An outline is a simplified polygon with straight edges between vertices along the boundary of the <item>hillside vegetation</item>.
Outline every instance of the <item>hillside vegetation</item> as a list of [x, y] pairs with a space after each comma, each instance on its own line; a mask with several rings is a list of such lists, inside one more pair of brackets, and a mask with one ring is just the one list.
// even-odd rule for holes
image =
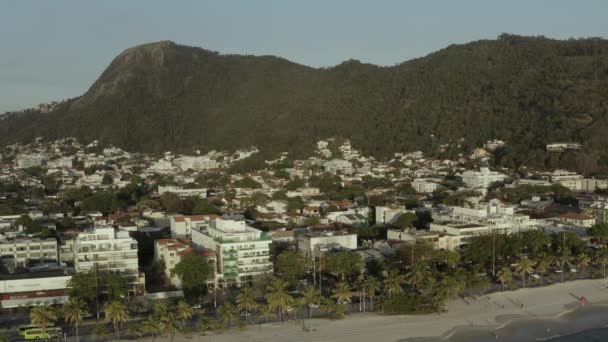
[[[72, 135], [86, 142], [95, 139], [132, 151], [150, 152], [231, 149], [255, 145], [266, 151], [289, 151], [302, 155], [308, 153], [316, 140], [334, 136], [350, 138], [355, 147], [380, 158], [389, 157], [395, 152], [418, 150], [437, 156], [441, 144], [451, 144], [444, 155], [451, 158], [460, 152], [455, 143], [463, 138], [461, 149], [467, 151], [492, 138], [504, 139], [509, 146], [497, 152], [494, 162], [508, 166], [565, 167], [591, 174], [608, 171], [608, 157], [605, 150], [608, 143], [608, 41], [602, 39], [554, 40], [538, 37], [523, 37], [504, 34], [496, 39], [451, 46], [430, 55], [389, 67], [380, 67], [351, 60], [331, 68], [312, 68], [269, 56], [222, 55], [201, 49], [162, 42], [143, 45], [126, 50], [116, 58], [85, 94], [61, 104], [53, 112], [41, 114], [35, 111], [5, 116], [0, 122], [0, 144], [29, 141], [38, 136], [51, 139]], [[569, 140], [583, 144], [582, 151], [557, 154], [544, 151], [546, 143]]]

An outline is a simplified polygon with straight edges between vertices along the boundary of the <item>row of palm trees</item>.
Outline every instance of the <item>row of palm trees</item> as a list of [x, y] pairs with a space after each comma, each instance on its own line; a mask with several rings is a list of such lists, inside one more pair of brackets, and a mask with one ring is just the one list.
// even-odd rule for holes
[[[564, 269], [567, 268], [577, 267], [581, 278], [584, 272], [592, 265], [592, 261], [601, 266], [603, 277], [606, 277], [606, 265], [608, 265], [608, 254], [604, 253], [597, 254], [594, 261], [587, 253], [581, 253], [575, 258], [564, 252], [563, 254], [558, 256], [542, 255], [536, 260], [525, 257], [520, 258], [514, 268], [515, 273], [521, 276], [522, 282], [522, 286], [526, 288], [526, 277], [534, 272], [538, 273], [541, 287], [543, 284], [543, 280], [546, 273], [551, 270], [553, 265], [560, 272], [561, 282], [564, 282]], [[513, 270], [508, 266], [503, 266], [498, 273], [497, 279], [501, 284], [504, 291], [505, 286], [513, 282]]]

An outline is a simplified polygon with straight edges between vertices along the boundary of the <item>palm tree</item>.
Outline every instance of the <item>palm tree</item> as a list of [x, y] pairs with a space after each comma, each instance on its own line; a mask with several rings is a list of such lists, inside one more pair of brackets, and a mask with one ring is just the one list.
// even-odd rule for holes
[[142, 337], [144, 332], [144, 327], [143, 329], [142, 325], [136, 323], [132, 323], [128, 325], [128, 332], [130, 336], [137, 338]]
[[126, 307], [122, 302], [118, 301], [114, 301], [105, 306], [105, 316], [106, 322], [111, 322], [114, 328], [115, 332], [117, 338], [120, 339], [119, 327], [123, 324], [127, 322], [129, 317]]
[[202, 317], [198, 323], [197, 327], [199, 334], [203, 336], [207, 334], [205, 333], [212, 327], [212, 323], [210, 319], [206, 317]]
[[48, 305], [40, 305], [42, 306], [37, 306], [33, 308], [30, 312], [30, 319], [31, 323], [37, 325], [41, 328], [43, 335], [45, 335], [49, 325], [54, 322], [58, 319], [56, 311], [52, 307]]
[[261, 307], [261, 313], [262, 317], [264, 317], [266, 321], [266, 323], [269, 323], [269, 318], [275, 316], [275, 312], [273, 308], [269, 305], [266, 305]]
[[552, 260], [550, 256], [543, 255], [538, 261], [535, 267], [536, 273], [537, 271], [540, 275], [540, 285], [543, 286], [543, 282], [544, 274], [548, 271], [550, 266], [552, 262]]
[[397, 271], [393, 269], [384, 280], [384, 288], [388, 293], [390, 299], [393, 294], [398, 294], [403, 292], [402, 284], [405, 282], [405, 277]]
[[418, 287], [427, 277], [426, 265], [421, 259], [412, 266], [407, 274], [407, 278], [406, 282], [414, 288], [418, 288]]
[[526, 257], [520, 259], [518, 264], [516, 267], [516, 272], [522, 275], [522, 280], [524, 289], [526, 286], [526, 274], [532, 273], [534, 269], [533, 268], [534, 262]]
[[75, 327], [76, 337], [76, 341], [79, 342], [79, 327], [84, 317], [87, 315], [86, 304], [83, 300], [76, 297], [72, 298], [70, 300], [63, 305], [62, 312], [64, 319], [66, 323], [71, 324]]
[[[372, 276], [368, 276], [364, 281], [363, 285], [366, 297], [370, 298], [371, 302], [371, 310], [374, 311], [374, 300], [376, 296], [376, 293], [381, 289], [379, 280], [378, 279]], [[364, 311], [366, 310], [365, 303], [364, 301]]]
[[309, 318], [312, 318], [313, 309], [315, 304], [319, 304], [320, 298], [320, 294], [318, 290], [314, 287], [309, 287], [304, 290], [303, 295], [303, 303], [308, 307], [309, 311]]
[[232, 321], [237, 315], [237, 310], [235, 306], [229, 301], [227, 301], [217, 309], [217, 314], [220, 320], [229, 327], [230, 327]]
[[503, 292], [506, 284], [510, 283], [513, 279], [512, 271], [507, 267], [505, 266], [499, 271], [497, 280], [498, 279], [501, 283], [502, 287]]
[[555, 257], [555, 262], [558, 267], [560, 268], [561, 272], [560, 277], [561, 275], [561, 282], [565, 281], [564, 280], [564, 269], [566, 266], [571, 264], [571, 260], [570, 256], [566, 253], [565, 253], [556, 258]]
[[259, 304], [256, 302], [255, 293], [253, 288], [243, 288], [240, 292], [236, 297], [237, 307], [238, 310], [245, 310], [245, 319], [247, 322], [248, 318], [249, 312], [254, 311], [259, 308]]
[[93, 329], [93, 334], [96, 341], [104, 339], [107, 334], [107, 332], [105, 326], [102, 324], [96, 324], [94, 328]]
[[337, 285], [333, 290], [332, 288], [332, 293], [333, 293], [331, 297], [335, 299], [337, 304], [342, 305], [349, 303], [351, 303], [353, 294], [349, 285], [345, 282], [341, 282], [337, 284]]
[[286, 292], [287, 283], [280, 279], [275, 279], [268, 285], [267, 289], [267, 293], [265, 297], [267, 301], [269, 307], [273, 309], [278, 311], [280, 321], [282, 322], [282, 315], [285, 310], [293, 303], [293, 297]]
[[608, 254], [604, 252], [603, 253], [599, 255], [597, 259], [598, 263], [602, 266], [602, 274], [603, 278], [606, 278], [606, 265], [608, 265]]
[[152, 334], [153, 341], [154, 341], [157, 335], [160, 334], [160, 321], [156, 314], [150, 314], [147, 318], [147, 319], [143, 321], [143, 330], [151, 334]]
[[187, 320], [188, 320], [193, 317], [194, 310], [190, 305], [183, 301], [180, 301], [175, 308], [175, 313], [177, 317], [180, 321], [180, 329], [183, 329]]
[[177, 318], [175, 314], [168, 314], [160, 319], [160, 323], [159, 328], [163, 335], [167, 335], [171, 336], [171, 340], [172, 342], [175, 335], [180, 328], [180, 323]]
[[589, 267], [591, 260], [589, 256], [587, 254], [583, 253], [578, 256], [578, 264], [580, 271], [580, 277], [584, 276], [583, 275], [583, 272]]

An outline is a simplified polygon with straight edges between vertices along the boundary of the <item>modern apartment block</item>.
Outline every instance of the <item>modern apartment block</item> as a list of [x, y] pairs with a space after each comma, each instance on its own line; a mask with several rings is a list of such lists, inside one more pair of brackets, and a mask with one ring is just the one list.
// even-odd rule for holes
[[489, 168], [483, 167], [478, 171], [465, 171], [462, 175], [462, 180], [466, 185], [468, 187], [474, 189], [486, 189], [494, 182], [501, 181], [505, 179], [506, 175], [498, 172], [492, 171]]
[[0, 255], [4, 264], [10, 268], [27, 267], [29, 264], [37, 262], [58, 262], [57, 240], [53, 238], [46, 239], [34, 238], [17, 238], [15, 239], [9, 239], [0, 241]]
[[215, 251], [217, 258], [217, 275], [216, 280], [218, 285], [239, 284], [250, 280], [255, 276], [273, 273], [273, 267], [270, 257], [270, 245], [272, 241], [271, 236], [259, 230], [247, 225], [245, 221], [240, 221], [220, 219], [210, 221], [205, 225], [192, 228], [192, 242], [196, 248], [207, 248]]
[[111, 272], [118, 273], [124, 276], [128, 279], [129, 287], [129, 292], [136, 293], [142, 293], [145, 288], [145, 279], [143, 273], [139, 273], [138, 258], [138, 246], [137, 241], [130, 237], [127, 231], [116, 230], [112, 227], [106, 227], [102, 228], [96, 228], [80, 234], [76, 239], [74, 255], [74, 264], [77, 272]]

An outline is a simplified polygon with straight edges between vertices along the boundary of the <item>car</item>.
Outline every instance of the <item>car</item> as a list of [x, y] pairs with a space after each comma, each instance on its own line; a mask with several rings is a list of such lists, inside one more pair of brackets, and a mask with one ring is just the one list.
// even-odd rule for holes
[[532, 277], [536, 279], [540, 279], [540, 275], [533, 273], [532, 272], [531, 277]]
[[198, 309], [197, 310], [202, 308], [201, 304], [196, 304], [192, 305], [193, 310], [194, 309]]
[[576, 273], [579, 271], [575, 268], [571, 268], [570, 271], [572, 273]]

